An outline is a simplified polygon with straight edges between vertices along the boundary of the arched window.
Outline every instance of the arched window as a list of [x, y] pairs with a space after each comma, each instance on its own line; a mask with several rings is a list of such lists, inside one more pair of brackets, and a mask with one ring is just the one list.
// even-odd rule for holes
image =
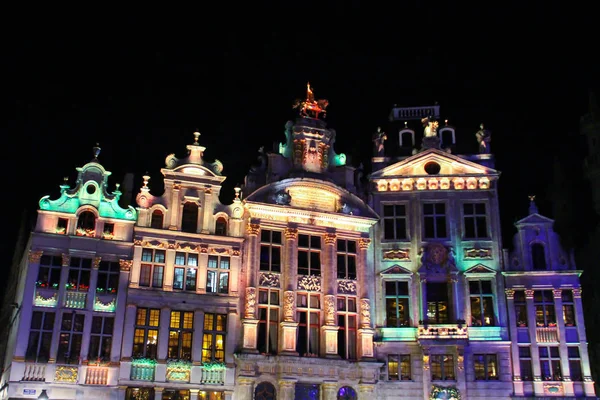
[[531, 250], [533, 265], [533, 270], [546, 270], [547, 268], [546, 262], [544, 245], [540, 243], [535, 243], [531, 245]]
[[344, 386], [339, 389], [337, 397], [338, 400], [353, 400], [357, 399], [357, 395], [355, 390], [351, 387], [347, 386]]
[[83, 211], [79, 216], [77, 224], [77, 235], [84, 236], [93, 236], [95, 229], [95, 220], [96, 218], [93, 212], [87, 211]]
[[215, 233], [216, 235], [225, 236], [227, 235], [227, 220], [223, 217], [219, 217], [216, 221]]
[[191, 233], [196, 233], [197, 231], [198, 210], [198, 206], [194, 203], [188, 202], [183, 205], [182, 220], [181, 231]]
[[256, 386], [254, 398], [256, 400], [276, 400], [276, 395], [274, 386], [270, 383], [266, 382], [262, 382]]
[[160, 229], [164, 228], [163, 227], [163, 215], [162, 211], [158, 210], [154, 210], [151, 217], [151, 228]]

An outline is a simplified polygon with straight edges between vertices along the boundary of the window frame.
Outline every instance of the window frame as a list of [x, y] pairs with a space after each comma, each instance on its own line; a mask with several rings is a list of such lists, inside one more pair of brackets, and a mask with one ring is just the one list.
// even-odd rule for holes
[[[556, 309], [554, 298], [553, 289], [535, 289], [534, 292], [534, 301], [533, 301], [536, 319], [536, 327], [552, 327], [557, 326]], [[538, 317], [538, 310], [540, 307], [542, 311], [543, 321]], [[547, 300], [545, 297], [545, 294], [549, 294], [551, 300]], [[536, 297], [539, 292], [540, 294], [541, 300]], [[552, 313], [548, 313], [551, 308]]]
[[[455, 358], [453, 354], [430, 354], [430, 359], [431, 381], [456, 381], [456, 365], [454, 361]], [[440, 374], [439, 379], [435, 379], [434, 375], [434, 365], [435, 363], [439, 364]], [[452, 373], [452, 376], [447, 376], [447, 369], [451, 369]], [[449, 368], [445, 365], [449, 362], [443, 358], [448, 357], [450, 364]]]
[[[173, 266], [173, 290], [188, 292], [196, 292], [198, 288], [199, 257], [199, 253], [195, 252], [176, 251]], [[193, 270], [195, 275], [193, 288], [188, 287], [188, 278], [190, 275], [190, 270]], [[176, 287], [176, 278], [178, 270], [183, 270], [181, 285], [181, 287]], [[184, 259], [184, 263], [180, 265], [179, 260], [180, 255], [183, 255]], [[189, 261], [195, 259], [195, 265]]]
[[[320, 293], [316, 292], [296, 292], [296, 320], [298, 323], [298, 336], [296, 346], [296, 350], [300, 357], [320, 356], [320, 338], [321, 316], [321, 306], [322, 302]], [[304, 328], [306, 337], [305, 339], [306, 349], [301, 349], [300, 333], [302, 328]], [[317, 306], [313, 307], [311, 304], [311, 299], [317, 299]], [[311, 315], [316, 314], [316, 324], [311, 322]], [[305, 322], [303, 324], [301, 317], [302, 312], [306, 314]], [[316, 339], [312, 337], [311, 333], [316, 327]], [[299, 301], [302, 296], [306, 296], [306, 303]], [[316, 343], [316, 350], [311, 346]]]
[[[322, 272], [322, 266], [323, 262], [321, 258], [323, 250], [323, 242], [321, 236], [307, 233], [298, 234], [297, 257], [297, 267], [298, 275], [311, 276], [321, 276]], [[301, 266], [300, 253], [307, 253], [307, 266]], [[307, 246], [303, 246], [299, 243], [303, 237], [308, 237], [308, 242]], [[314, 246], [312, 242], [313, 238], [319, 242], [318, 248]], [[318, 261], [318, 266], [313, 266], [313, 258]], [[313, 257], [313, 253], [317, 253], [319, 257]], [[305, 270], [308, 273], [304, 273]]]
[[172, 310], [171, 309], [169, 317], [169, 338], [167, 352], [169, 359], [186, 360], [191, 361], [192, 357], [193, 347], [194, 317], [194, 311]]
[[[53, 333], [56, 322], [56, 311], [34, 310], [33, 309], [28, 338], [28, 343], [25, 356], [25, 361], [39, 363], [46, 363], [50, 358], [50, 351], [53, 341], [54, 336]], [[37, 332], [39, 334], [35, 340], [35, 352], [34, 357], [30, 357], [34, 353], [29, 351], [32, 346], [32, 333]], [[41, 314], [40, 327], [38, 328], [33, 328], [34, 316], [37, 313]], [[49, 327], [46, 324], [48, 315], [52, 315], [52, 320]], [[45, 348], [46, 358], [42, 357], [42, 349]]]
[[[120, 274], [120, 263], [117, 261], [105, 260], [101, 260], [99, 264], [98, 271], [97, 281], [96, 286], [96, 292], [99, 293], [117, 294], [118, 290]], [[114, 280], [114, 276], [116, 278], [115, 286], [110, 282]], [[103, 266], [107, 266], [106, 270]]]
[[[356, 361], [358, 358], [358, 353], [357, 349], [358, 345], [358, 300], [357, 296], [351, 295], [338, 295], [336, 299], [336, 308], [338, 331], [338, 355], [345, 360]], [[352, 319], [354, 319], [354, 325], [350, 324]]]
[[[383, 279], [383, 292], [385, 316], [385, 328], [402, 328], [411, 327], [413, 319], [411, 313], [412, 307], [411, 300], [411, 281], [403, 279]], [[390, 324], [388, 316], [388, 310], [387, 303], [388, 299], [395, 299], [396, 303], [396, 320], [397, 322], [395, 326]], [[400, 304], [399, 299], [405, 300], [408, 308], [405, 313], [405, 320], [401, 321], [399, 308]], [[393, 283], [397, 293], [389, 296], [387, 290], [387, 285]], [[397, 294], [400, 293], [399, 288], [400, 284], [406, 284], [407, 290], [407, 294], [405, 295]]]
[[[490, 227], [490, 223], [488, 201], [479, 200], [481, 201], [474, 200], [472, 201], [464, 201], [461, 208], [462, 218], [463, 240], [483, 240], [491, 238]], [[484, 219], [484, 227], [485, 231], [483, 235], [480, 235], [477, 221], [479, 217]], [[474, 236], [468, 236], [467, 234], [467, 220], [472, 220]], [[473, 208], [473, 212], [469, 214], [466, 213], [465, 206], [470, 204]], [[484, 213], [479, 213], [476, 209], [478, 205], [483, 205], [484, 209]]]
[[[412, 375], [411, 354], [388, 354], [387, 365], [388, 381], [412, 381]], [[395, 366], [396, 373], [393, 374], [389, 372], [391, 371], [390, 365], [392, 362], [391, 357], [395, 357], [396, 367]], [[405, 370], [404, 366], [407, 366], [407, 370]], [[395, 380], [392, 376], [396, 376]]]
[[[476, 381], [482, 381], [499, 380], [499, 373], [498, 359], [497, 354], [491, 353], [473, 353], [473, 358], [474, 376]], [[483, 378], [478, 377], [478, 365], [480, 362], [477, 357], [482, 357], [483, 359], [481, 367], [483, 371]], [[496, 371], [496, 375], [494, 376], [490, 374], [490, 366]]]
[[[36, 282], [36, 287], [53, 289], [57, 290], [60, 288], [62, 265], [62, 257], [57, 255], [41, 255], [38, 271], [38, 276]], [[47, 271], [47, 278], [42, 279], [42, 271]], [[48, 264], [45, 264], [47, 259]]]
[[[260, 288], [258, 295], [258, 321], [257, 348], [261, 353], [275, 355], [278, 353], [279, 341], [279, 325], [281, 321], [281, 290], [274, 288]], [[272, 345], [276, 348], [270, 349], [272, 329], [275, 329], [275, 343]], [[272, 303], [272, 294], [276, 292], [276, 303]], [[272, 321], [272, 311], [278, 316], [276, 321]], [[263, 350], [261, 343], [260, 345], [262, 335], [264, 335], [264, 344], [265, 348]], [[261, 310], [265, 310], [265, 319], [261, 314]], [[266, 303], [262, 299], [266, 292]]]
[[[554, 346], [538, 345], [539, 358], [541, 377], [543, 381], [562, 381], [562, 376], [563, 376], [561, 363], [560, 350], [560, 346]], [[547, 365], [550, 375], [545, 375], [544, 365]], [[558, 355], [553, 355], [553, 349], [555, 349]], [[546, 356], [542, 355], [544, 349], [546, 352]]]
[[[142, 251], [141, 258], [140, 273], [138, 285], [142, 287], [161, 289], [164, 287], [164, 276], [166, 269], [166, 251], [162, 249], [143, 248]], [[145, 270], [149, 271], [148, 282], [142, 278], [145, 274]], [[157, 254], [163, 254], [162, 261], [163, 262], [157, 261]], [[150, 260], [145, 260], [145, 255], [149, 253], [151, 251], [151, 256]], [[159, 278], [157, 278], [157, 273], [160, 273]]]
[[[217, 255], [209, 255], [207, 261], [207, 277], [205, 290], [207, 294], [222, 294], [229, 295], [229, 290], [231, 275], [231, 256]], [[226, 276], [227, 285], [224, 289], [221, 285], [222, 276]], [[216, 267], [211, 266], [211, 261], [216, 260]], [[213, 280], [210, 279], [211, 275], [214, 275], [215, 279]], [[223, 265], [227, 265], [227, 267], [223, 267]], [[210, 286], [212, 290], [208, 290]], [[214, 283], [214, 288], [211, 287]]]
[[[202, 352], [202, 363], [211, 362], [225, 362], [228, 315], [227, 314], [211, 313], [204, 313], [203, 329]], [[221, 336], [222, 345], [222, 349], [219, 349], [212, 344], [214, 343], [218, 343], [218, 336]], [[210, 337], [210, 347], [207, 347], [207, 338]], [[219, 329], [219, 320], [222, 320], [222, 329]], [[222, 352], [222, 357], [217, 357], [217, 352]]]
[[[476, 327], [493, 326], [497, 326], [496, 303], [496, 281], [492, 278], [469, 278], [467, 280], [469, 292], [469, 303], [471, 319], [469, 322], [469, 326]], [[477, 297], [479, 301], [481, 321], [479, 325], [473, 325], [473, 310], [472, 299]], [[491, 323], [486, 323], [484, 309], [485, 311], [484, 300], [491, 297], [492, 301], [491, 308], [492, 306], [491, 315], [492, 319]], [[477, 282], [480, 293], [471, 293], [471, 282]], [[483, 282], [489, 282], [490, 284], [491, 293], [483, 293]]]
[[[450, 239], [448, 223], [448, 211], [449, 213], [448, 205], [446, 201], [432, 201], [428, 200], [421, 203], [422, 225], [422, 239], [425, 241], [429, 240], [433, 240]], [[434, 236], [427, 236], [427, 226], [426, 222], [427, 218], [433, 218], [433, 224]], [[438, 219], [443, 218], [444, 230], [445, 228], [444, 236], [440, 236], [437, 231], [438, 229]], [[433, 205], [433, 213], [429, 214], [426, 214], [425, 207], [427, 205]], [[436, 209], [441, 204], [444, 208], [443, 214], [439, 214]]]
[[[338, 238], [336, 241], [336, 267], [337, 279], [353, 280], [357, 279], [358, 246], [357, 240]], [[343, 260], [343, 271], [340, 271], [340, 260]], [[354, 253], [351, 250], [349, 243], [354, 243]], [[352, 258], [354, 267], [352, 272], [351, 263]], [[344, 249], [340, 250], [340, 245], [343, 244]]]
[[[145, 307], [137, 307], [136, 311], [136, 315], [134, 323], [134, 332], [132, 352], [133, 356], [137, 357], [154, 359], [157, 357], [158, 343], [160, 336], [160, 317], [161, 311], [160, 309]], [[152, 330], [156, 332], [156, 336], [153, 351], [149, 346], [149, 334]], [[140, 353], [136, 353], [135, 349], [138, 344], [141, 344], [143, 351]], [[136, 343], [136, 338], [139, 338], [138, 331], [142, 331], [141, 339], [142, 339], [141, 343]], [[140, 311], [145, 311], [145, 316], [140, 319]], [[156, 320], [156, 324], [152, 323]], [[152, 314], [158, 314], [155, 316]]]
[[[381, 216], [382, 229], [381, 240], [385, 242], [403, 241], [402, 242], [410, 241], [409, 226], [409, 207], [410, 203], [402, 201], [404, 202], [381, 202]], [[393, 238], [386, 237], [386, 221], [391, 220], [393, 225]], [[404, 236], [399, 238], [396, 220], [400, 219], [404, 221]], [[404, 206], [404, 215], [397, 215], [396, 210], [396, 206]], [[393, 207], [393, 215], [386, 215], [385, 208], [391, 206]]]
[[[260, 236], [259, 265], [259, 271], [274, 273], [281, 273], [283, 250], [283, 238], [284, 236], [282, 231], [267, 229], [261, 229]], [[273, 253], [275, 249], [279, 252], [279, 264], [273, 262], [274, 257]], [[279, 242], [274, 241], [273, 234], [276, 233], [279, 235]], [[269, 254], [265, 254], [268, 261], [266, 262], [262, 261], [264, 252]], [[266, 237], [264, 237], [268, 235], [268, 241]], [[268, 264], [268, 268], [264, 267]], [[278, 268], [274, 268], [275, 265]]]
[[[92, 322], [90, 332], [90, 341], [88, 351], [88, 360], [92, 361], [96, 360], [101, 361], [106, 361], [110, 360], [112, 347], [112, 342], [114, 331], [114, 322], [115, 318], [114, 316], [100, 315], [92, 315]], [[109, 338], [109, 346], [108, 354], [103, 354], [103, 348], [104, 340]], [[94, 323], [96, 319], [101, 319], [100, 332], [94, 332]], [[108, 333], [104, 331], [108, 320], [112, 320], [112, 328]], [[95, 354], [92, 354], [94, 338], [98, 337], [98, 344]]]
[[[57, 364], [65, 364], [69, 365], [78, 364], [81, 357], [81, 349], [86, 316], [86, 314], [74, 312], [62, 312], [61, 321], [59, 331], [59, 340], [56, 361]], [[68, 329], [65, 328], [65, 324], [69, 317], [71, 317]], [[66, 344], [63, 337], [68, 337]], [[80, 328], [76, 327], [80, 324]], [[76, 349], [72, 349], [74, 345]]]

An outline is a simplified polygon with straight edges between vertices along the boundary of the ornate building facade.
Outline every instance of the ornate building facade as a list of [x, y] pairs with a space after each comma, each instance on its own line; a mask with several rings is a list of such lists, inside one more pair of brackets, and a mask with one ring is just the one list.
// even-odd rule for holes
[[[503, 250], [500, 232], [497, 172], [490, 147], [492, 134], [482, 126], [475, 135], [480, 152], [473, 155], [457, 155], [456, 131], [447, 121], [439, 126], [439, 106], [392, 109], [391, 122], [400, 123], [397, 140], [380, 129], [375, 133], [372, 171], [366, 180], [361, 171], [346, 164], [346, 155], [335, 153], [336, 132], [323, 121], [328, 102], [316, 99], [309, 85], [306, 98], [295, 104], [301, 115], [285, 125], [285, 140], [274, 153], [260, 152], [259, 163], [251, 168], [230, 205], [220, 203], [223, 164], [205, 161], [197, 132], [184, 157], [168, 156], [162, 169], [164, 194], [152, 195], [147, 174], [132, 207], [119, 205], [122, 192], [108, 189], [109, 172], [100, 164], [98, 146], [91, 162], [78, 169], [76, 186], [62, 185], [59, 199], [41, 198], [36, 223], [20, 263], [0, 389], [0, 398], [193, 400], [414, 399], [495, 399], [544, 397], [571, 398], [594, 397], [581, 302], [580, 272], [559, 243], [550, 220], [538, 214], [533, 203], [529, 216], [518, 222], [513, 250]], [[423, 125], [423, 137], [411, 124]]]

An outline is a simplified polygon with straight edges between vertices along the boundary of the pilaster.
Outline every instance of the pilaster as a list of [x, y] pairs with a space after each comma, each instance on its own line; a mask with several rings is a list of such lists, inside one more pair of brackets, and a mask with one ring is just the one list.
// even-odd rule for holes
[[261, 229], [260, 224], [252, 222], [248, 224], [246, 231], [248, 238], [246, 243], [247, 249], [247, 259], [246, 263], [247, 269], [247, 286], [254, 287], [258, 286], [258, 273], [260, 261], [258, 252], [260, 243], [258, 238]]
[[170, 308], [165, 306], [161, 308], [160, 314], [159, 333], [157, 351], [157, 361], [163, 361], [167, 359], [168, 351], [169, 332], [170, 320]]
[[298, 270], [297, 249], [298, 229], [291, 226], [286, 228], [284, 232], [285, 239], [285, 265], [288, 267], [283, 269], [283, 277], [282, 290], [296, 291]]
[[324, 254], [325, 252], [324, 268], [322, 268], [322, 274], [323, 278], [322, 287], [323, 294], [328, 295], [332, 295], [336, 293], [337, 287], [337, 274], [336, 276], [337, 268], [337, 236], [335, 232], [328, 232], [322, 237], [325, 244]]
[[375, 393], [375, 385], [373, 384], [359, 384], [358, 399], [359, 400], [372, 400], [376, 398]]
[[[32, 315], [33, 300], [35, 296], [36, 282], [39, 271], [39, 265], [43, 251], [30, 251], [28, 258], [29, 265], [27, 269], [27, 275], [24, 290], [24, 294], [20, 300], [19, 309], [20, 314], [16, 344], [15, 348], [14, 357], [18, 357], [24, 359], [27, 351], [28, 341]], [[55, 312], [55, 331], [57, 325], [60, 325], [60, 312]], [[58, 288], [64, 288], [64, 284], [61, 275], [61, 284]], [[59, 342], [56, 338], [53, 342]], [[49, 357], [53, 357], [52, 351]], [[58, 336], [52, 336], [55, 338]]]
[[298, 324], [295, 320], [295, 292], [289, 290], [284, 292], [283, 303], [283, 320], [280, 324], [279, 336], [279, 354], [298, 356], [296, 349], [297, 332]]
[[[121, 359], [131, 359], [132, 355], [134, 334], [135, 328], [134, 329], [135, 323], [137, 308], [135, 304], [131, 303], [127, 305], [125, 311], [124, 323], [122, 339], [123, 343], [122, 346], [122, 350]], [[115, 344], [113, 340], [113, 352], [110, 354], [118, 354], [118, 349], [115, 353], [114, 348]], [[115, 332], [119, 332], [115, 328]]]
[[509, 328], [510, 336], [514, 342], [511, 344], [511, 349], [513, 385], [514, 394], [517, 396], [524, 396], [523, 381], [522, 383], [519, 356], [519, 349], [514, 343], [518, 336], [515, 306], [514, 305], [514, 300], [515, 290], [511, 289], [505, 289], [509, 319]]
[[322, 384], [323, 391], [323, 395], [322, 399], [325, 400], [337, 400], [337, 391], [338, 383], [335, 381], [324, 381]]
[[542, 377], [541, 376], [541, 370], [537, 340], [536, 331], [537, 327], [534, 300], [534, 290], [530, 289], [525, 289], [526, 304], [528, 321], [528, 328], [531, 345], [530, 350], [533, 375], [533, 380], [534, 392], [536, 396], [544, 396]]
[[[193, 329], [194, 328], [193, 342], [192, 351], [192, 362], [197, 363], [201, 363], [202, 359], [202, 342], [203, 338], [201, 333], [203, 332], [204, 312], [201, 308], [194, 311]], [[228, 337], [235, 335], [227, 335]]]
[[281, 400], [295, 400], [295, 389], [296, 379], [286, 378], [279, 381], [279, 391], [281, 395]]

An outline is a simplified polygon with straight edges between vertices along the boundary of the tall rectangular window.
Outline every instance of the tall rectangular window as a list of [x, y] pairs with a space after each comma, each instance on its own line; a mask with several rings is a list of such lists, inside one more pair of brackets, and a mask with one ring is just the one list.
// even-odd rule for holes
[[516, 321], [518, 327], [527, 327], [528, 325], [527, 306], [526, 301], [525, 294], [523, 290], [516, 290], [514, 296], [514, 302]]
[[71, 257], [68, 275], [67, 284], [67, 289], [69, 290], [87, 292], [89, 288], [91, 265], [92, 267], [92, 259], [88, 258], [75, 257]]
[[225, 338], [227, 326], [227, 316], [223, 314], [205, 313], [204, 317], [202, 353], [202, 362], [212, 362], [216, 361], [220, 362], [224, 362], [225, 348]]
[[383, 236], [384, 240], [403, 240], [407, 239], [407, 219], [406, 204], [385, 204], [383, 207], [383, 222], [384, 234]]
[[303, 234], [299, 234], [298, 239], [298, 275], [310, 275], [321, 276], [321, 262], [320, 257], [321, 241], [321, 237], [317, 236]]
[[165, 264], [165, 250], [157, 250], [145, 248], [142, 251], [142, 261], [140, 274], [139, 285], [146, 287], [162, 288], [163, 284]]
[[101, 261], [99, 265], [98, 272], [98, 276], [96, 290], [99, 293], [107, 293], [116, 294], [118, 290], [119, 279], [120, 271], [120, 266], [119, 262], [115, 261]]
[[260, 271], [267, 271], [275, 273], [280, 273], [281, 271], [282, 237], [282, 233], [280, 231], [262, 230], [261, 231], [260, 260]]
[[563, 290], [561, 295], [562, 299], [563, 307], [563, 315], [565, 326], [576, 326], [575, 312], [573, 298], [571, 290]]
[[431, 380], [455, 380], [454, 363], [454, 359], [453, 355], [446, 354], [430, 355], [431, 371]]
[[489, 237], [487, 223], [486, 203], [465, 203], [463, 206], [464, 230], [464, 239], [474, 239], [487, 238]]
[[356, 263], [357, 251], [356, 240], [337, 239], [337, 279], [356, 279]]
[[539, 347], [539, 352], [540, 366], [543, 380], [547, 380], [558, 381], [562, 380], [562, 376], [560, 364], [560, 357], [559, 348], [556, 346], [551, 346], [545, 347]]
[[297, 310], [298, 332], [296, 350], [300, 356], [310, 356], [319, 355], [319, 342], [320, 338], [319, 334], [320, 326], [320, 295], [312, 293], [297, 293]]
[[411, 362], [410, 355], [406, 354], [402, 355], [388, 355], [388, 380], [411, 380]]
[[430, 239], [447, 238], [446, 208], [444, 203], [423, 203], [423, 215], [424, 221], [423, 230], [423, 239]]
[[90, 341], [88, 353], [88, 359], [91, 361], [109, 361], [111, 353], [112, 339], [114, 323], [114, 317], [93, 316], [92, 321]]
[[342, 359], [353, 360], [357, 360], [357, 328], [358, 324], [357, 303], [356, 297], [350, 296], [338, 296], [337, 301], [338, 337], [338, 354]]
[[207, 293], [214, 293], [229, 294], [230, 261], [230, 257], [226, 256], [219, 256], [211, 255], [208, 259], [207, 285], [206, 290]]
[[178, 290], [183, 290], [195, 292], [197, 283], [198, 254], [196, 253], [176, 252], [175, 260], [173, 285], [173, 289]]
[[521, 379], [524, 381], [533, 381], [532, 360], [531, 355], [531, 351], [530, 347], [526, 346], [519, 346], [519, 359], [521, 374]]
[[78, 364], [79, 362], [82, 338], [85, 319], [85, 315], [68, 312], [64, 312], [62, 316], [57, 361], [58, 364]]
[[471, 326], [495, 326], [494, 297], [492, 287], [492, 282], [489, 280], [483, 280], [479, 281], [471, 280], [469, 282], [471, 314]]
[[257, 348], [260, 353], [269, 354], [277, 354], [278, 348], [278, 330], [280, 319], [280, 291], [277, 289], [260, 289], [258, 297], [258, 310], [259, 318]]
[[194, 313], [191, 311], [171, 311], [170, 316], [169, 334], [168, 359], [191, 360], [192, 348], [193, 324]]
[[53, 329], [55, 320], [55, 313], [51, 312], [33, 311], [32, 316], [27, 350], [25, 357], [26, 361], [31, 362], [35, 362], [46, 363], [49, 358], [50, 347], [52, 342]]
[[475, 354], [473, 355], [475, 374], [475, 380], [499, 380], [498, 371], [498, 367], [497, 358], [496, 354]]
[[402, 281], [385, 281], [386, 322], [386, 327], [406, 327], [410, 326], [410, 302], [408, 282]]
[[574, 381], [583, 381], [583, 376], [581, 364], [581, 359], [579, 349], [577, 346], [568, 346], [568, 358], [571, 380]]
[[536, 313], [536, 325], [542, 327], [552, 326], [556, 326], [556, 317], [554, 304], [553, 291], [551, 290], [536, 290], [534, 293], [534, 302]]
[[449, 323], [450, 319], [450, 306], [448, 289], [448, 284], [445, 282], [426, 282], [427, 312], [427, 320], [433, 324], [442, 324]]
[[136, 314], [136, 318], [134, 335], [133, 356], [137, 358], [148, 358], [155, 359], [157, 354], [157, 349], [160, 318], [160, 309], [142, 308], [138, 308]]
[[61, 271], [62, 265], [62, 256], [42, 255], [40, 262], [38, 276], [36, 283], [36, 287], [55, 289], [59, 289]]

